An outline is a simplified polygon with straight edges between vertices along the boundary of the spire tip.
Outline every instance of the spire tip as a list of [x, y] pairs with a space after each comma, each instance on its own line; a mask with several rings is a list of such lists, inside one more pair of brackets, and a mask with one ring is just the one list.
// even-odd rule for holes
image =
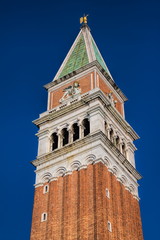
[[88, 13], [86, 16], [84, 13], [83, 17], [80, 18], [81, 29], [85, 27], [88, 27], [89, 31], [90, 30], [87, 23], [88, 23], [88, 15], [89, 17]]

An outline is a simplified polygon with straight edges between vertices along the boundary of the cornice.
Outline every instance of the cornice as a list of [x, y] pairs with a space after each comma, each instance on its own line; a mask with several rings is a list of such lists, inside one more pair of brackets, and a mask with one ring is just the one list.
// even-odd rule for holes
[[120, 163], [124, 166], [128, 173], [132, 175], [135, 179], [140, 180], [142, 177], [138, 172], [125, 157], [121, 153], [114, 145], [106, 136], [102, 131], [97, 131], [96, 133], [90, 134], [82, 139], [78, 140], [73, 143], [67, 145], [61, 148], [49, 153], [39, 157], [31, 162], [35, 167], [39, 166], [42, 164], [55, 159], [60, 156], [62, 156], [74, 150], [79, 149], [83, 146], [94, 142], [98, 140], [101, 142], [103, 142], [104, 145], [109, 148], [112, 153], [116, 156], [119, 162]]
[[111, 85], [120, 96], [123, 100], [123, 101], [127, 101], [128, 100], [127, 98], [118, 86], [111, 77], [102, 67], [97, 60], [94, 61], [88, 64], [83, 67], [82, 67], [77, 70], [72, 72], [73, 73], [68, 74], [65, 76], [61, 78], [55, 80], [43, 86], [47, 90], [52, 87], [60, 83], [65, 81], [70, 78], [77, 75], [78, 74], [94, 66], [96, 66], [99, 70], [104, 76], [106, 79]]
[[[98, 99], [100, 100], [106, 110], [108, 110], [114, 118], [123, 128], [126, 133], [134, 140], [140, 139], [139, 138], [139, 137], [135, 131], [133, 129], [120, 114], [110, 103], [103, 92], [99, 89], [95, 89], [95, 90], [81, 96], [80, 100], [76, 101], [73, 101], [73, 103], [65, 106], [60, 106], [57, 108], [52, 110], [45, 115], [33, 121], [34, 124], [39, 127], [42, 124], [55, 119], [59, 117], [61, 117], [66, 114], [84, 106], [90, 102], [95, 100]], [[87, 110], [90, 111], [92, 110]]]

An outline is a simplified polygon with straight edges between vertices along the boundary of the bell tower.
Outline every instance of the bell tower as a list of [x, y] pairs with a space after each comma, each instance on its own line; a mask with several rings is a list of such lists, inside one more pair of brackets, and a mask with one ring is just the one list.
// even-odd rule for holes
[[38, 119], [34, 120], [34, 124], [39, 128], [37, 135], [38, 139], [38, 154], [36, 159], [32, 163], [36, 168], [35, 172], [36, 176], [34, 202], [32, 221], [31, 240], [97, 240], [143, 240], [141, 220], [139, 207], [138, 186], [137, 180], [141, 180], [141, 176], [135, 168], [135, 163], [134, 152], [136, 148], [133, 141], [139, 138], [137, 134], [125, 119], [124, 108], [124, 103], [127, 99], [113, 79], [103, 58], [92, 36], [89, 28], [87, 24], [87, 18], [85, 15], [81, 20], [82, 25], [79, 33], [57, 73], [53, 81], [44, 86], [48, 92], [48, 102], [47, 111], [41, 114]]

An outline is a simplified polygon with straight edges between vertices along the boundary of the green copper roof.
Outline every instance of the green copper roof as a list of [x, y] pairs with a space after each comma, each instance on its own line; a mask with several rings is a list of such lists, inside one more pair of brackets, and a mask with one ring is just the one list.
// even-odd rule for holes
[[96, 59], [103, 68], [108, 72], [108, 70], [105, 64], [103, 59], [100, 54], [98, 49], [93, 40], [92, 38], [92, 42], [95, 55]]
[[89, 28], [85, 26], [80, 31], [70, 50], [57, 73], [54, 79], [55, 80], [59, 78], [61, 78], [85, 66], [90, 63], [95, 62], [93, 61], [97, 60], [104, 70], [111, 76], [111, 75], [104, 61], [92, 36]]
[[81, 35], [78, 41], [69, 58], [62, 70], [58, 78], [60, 78], [80, 68], [84, 66], [89, 63], [88, 57], [85, 44], [84, 38], [82, 34]]

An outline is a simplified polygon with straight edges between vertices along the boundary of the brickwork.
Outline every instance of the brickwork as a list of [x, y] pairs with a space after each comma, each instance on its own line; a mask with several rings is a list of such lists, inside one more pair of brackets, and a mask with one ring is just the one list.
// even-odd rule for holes
[[[101, 77], [99, 75], [99, 81], [98, 85], [99, 83], [99, 88], [106, 94], [108, 94], [111, 90]], [[114, 100], [116, 100], [117, 101], [116, 106], [117, 111], [118, 110], [121, 115], [123, 115], [123, 109], [122, 104], [118, 99], [114, 93], [113, 91], [113, 96]]]
[[[42, 186], [35, 189], [34, 205], [33, 212], [31, 236], [31, 240], [109, 240], [143, 240], [139, 203], [133, 196], [116, 178], [102, 163], [96, 163], [98, 164], [88, 166], [87, 169], [83, 169], [79, 171], [75, 171], [70, 175], [59, 177], [57, 181], [53, 181], [49, 183], [49, 192], [44, 194]], [[41, 223], [41, 214], [46, 211], [48, 215], [47, 221]], [[112, 232], [108, 232], [107, 225], [108, 220], [112, 225]], [[108, 188], [110, 192], [110, 200], [106, 196], [106, 188]]]
[[[99, 75], [98, 79], [96, 83], [96, 86], [95, 85], [94, 73], [92, 71], [92, 73], [85, 75], [86, 76], [75, 80], [78, 81], [79, 82], [81, 90], [81, 94], [83, 94], [87, 92], [96, 87], [97, 87], [98, 87], [106, 94], [108, 94], [111, 90], [109, 87]], [[50, 95], [49, 109], [51, 109], [59, 105], [60, 104], [60, 100], [63, 96], [64, 94], [63, 90], [67, 87], [73, 84], [74, 80], [73, 81], [58, 88], [58, 89], [51, 92]], [[116, 105], [116, 109], [118, 110], [121, 115], [123, 115], [123, 108], [122, 104], [113, 92], [113, 99], [117, 101]], [[91, 76], [92, 74], [92, 78]]]

